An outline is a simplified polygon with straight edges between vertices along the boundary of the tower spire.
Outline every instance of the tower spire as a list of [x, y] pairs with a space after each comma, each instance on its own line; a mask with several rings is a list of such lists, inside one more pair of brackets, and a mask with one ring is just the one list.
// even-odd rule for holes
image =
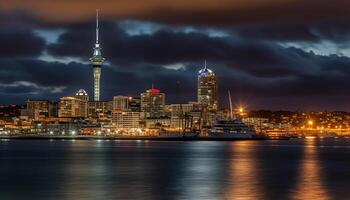
[[205, 68], [203, 69], [207, 69], [207, 63], [205, 59]]
[[[99, 11], [100, 10], [96, 9], [96, 40], [93, 50], [94, 48], [93, 57], [95, 56], [95, 57], [97, 56], [102, 58], [101, 49], [99, 42]], [[102, 59], [102, 63], [104, 60], [105, 59]]]
[[100, 10], [96, 9], [96, 44], [100, 43], [99, 42], [99, 11]]

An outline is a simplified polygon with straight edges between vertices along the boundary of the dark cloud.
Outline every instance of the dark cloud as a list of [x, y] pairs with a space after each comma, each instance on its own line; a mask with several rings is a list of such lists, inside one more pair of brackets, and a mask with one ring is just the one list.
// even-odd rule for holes
[[0, 58], [19, 57], [27, 57], [36, 56], [40, 55], [42, 51], [45, 47], [45, 41], [41, 38], [31, 31], [27, 29], [17, 28], [2, 28], [0, 31], [0, 39], [1, 43], [0, 54]]
[[320, 42], [322, 38], [318, 33], [314, 32], [311, 26], [303, 24], [275, 24], [271, 25], [265, 25], [245, 26], [239, 27], [234, 30], [236, 32], [242, 37], [251, 39], [256, 40], [264, 40], [281, 41], [288, 42], [292, 41], [303, 42]]
[[[303, 45], [317, 45], [327, 41], [340, 48], [347, 48], [350, 32], [347, 16], [350, 3], [342, 1], [287, 1], [263, 0], [248, 4], [244, 1], [224, 1], [220, 4], [212, 1], [191, 2], [182, 0], [173, 2], [152, 0], [137, 3], [109, 1], [105, 4], [99, 2], [102, 7], [101, 38], [102, 51], [108, 62], [102, 67], [102, 98], [109, 101], [114, 95], [128, 95], [135, 96], [154, 85], [167, 94], [167, 102], [174, 102], [176, 94], [176, 82], [181, 81], [180, 97], [182, 102], [196, 99], [196, 73], [206, 58], [209, 67], [218, 73], [221, 103], [225, 105], [227, 90], [231, 90], [233, 98], [236, 103], [244, 102], [254, 108], [293, 109], [350, 109], [348, 102], [350, 94], [350, 57], [338, 55], [328, 55], [328, 49], [317, 49], [326, 52], [324, 56], [297, 47], [286, 47], [287, 43]], [[77, 62], [67, 62], [73, 57], [87, 62], [91, 54], [94, 41], [94, 24], [93, 17], [97, 2], [89, 1], [81, 4], [77, 13], [77, 2], [62, 1], [53, 3], [48, 1], [16, 1], [20, 12], [13, 12], [14, 3], [10, 2], [4, 7], [0, 2], [0, 8], [7, 12], [0, 12], [0, 25], [7, 28], [0, 30], [0, 39], [2, 43], [0, 50], [0, 87], [1, 103], [22, 103], [28, 98], [45, 98], [57, 100], [62, 96], [74, 94], [77, 89], [84, 88], [92, 95], [92, 69], [90, 65]], [[131, 35], [115, 19], [147, 19], [159, 26], [152, 33]], [[34, 33], [38, 30], [53, 30], [63, 30], [56, 43], [45, 44], [45, 40]], [[214, 37], [204, 29], [209, 29], [225, 32], [224, 36]], [[62, 61], [58, 62], [50, 61], [50, 56]], [[43, 52], [47, 52], [48, 56], [42, 56], [38, 59]], [[187, 4], [198, 5], [195, 9]], [[193, 31], [185, 31], [187, 27]], [[141, 27], [143, 22], [138, 20]]]
[[349, 20], [339, 19], [341, 20], [327, 21], [321, 21], [313, 23], [291, 22], [287, 24], [285, 23], [260, 24], [252, 25], [245, 25], [237, 26], [233, 28], [233, 32], [239, 35], [243, 38], [254, 40], [262, 40], [284, 42], [298, 42], [315, 43], [319, 43], [326, 40], [336, 43], [339, 45], [343, 44], [349, 41], [350, 33], [350, 25]]
[[[225, 49], [229, 48], [229, 45], [219, 39], [214, 39], [205, 34], [197, 33], [191, 33], [175, 32], [168, 30], [161, 30], [149, 35], [143, 35], [129, 36], [123, 30], [113, 23], [104, 23], [101, 27], [102, 30], [108, 30], [101, 33], [101, 41], [103, 49], [103, 54], [111, 61], [116, 63], [141, 62], [159, 63], [164, 64], [175, 62], [194, 60], [201, 60], [205, 57], [209, 59], [216, 57], [220, 57]], [[75, 27], [65, 33], [59, 38], [58, 43], [49, 46], [48, 50], [51, 54], [59, 56], [78, 56], [87, 59], [87, 55], [91, 55], [94, 38], [93, 25]]]
[[[184, 62], [203, 62], [203, 58], [216, 63], [224, 63], [228, 66], [251, 74], [255, 76], [264, 77], [284, 76], [292, 74], [307, 72], [309, 70], [302, 67], [313, 67], [312, 59], [308, 54], [303, 51], [293, 48], [288, 49], [276, 44], [258, 41], [244, 40], [236, 40], [231, 37], [215, 38], [208, 36], [207, 34], [195, 32], [191, 33], [177, 32], [169, 30], [159, 30], [152, 34], [131, 36], [127, 34], [115, 24], [105, 23], [103, 27], [107, 27], [106, 33], [103, 32], [101, 37], [104, 56], [114, 65], [130, 69], [140, 64], [144, 65], [148, 63], [158, 65], [165, 65]], [[48, 52], [56, 56], [72, 56], [83, 57], [86, 61], [91, 53], [92, 41], [94, 41], [94, 36], [91, 30], [92, 26], [79, 26], [78, 30], [73, 29], [63, 34], [55, 44], [51, 44], [48, 48]]]

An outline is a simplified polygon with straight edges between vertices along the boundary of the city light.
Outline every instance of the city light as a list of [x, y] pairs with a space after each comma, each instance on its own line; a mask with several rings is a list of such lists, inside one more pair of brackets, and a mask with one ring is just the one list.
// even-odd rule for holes
[[311, 120], [309, 120], [308, 123], [308, 125], [312, 126], [314, 122]]

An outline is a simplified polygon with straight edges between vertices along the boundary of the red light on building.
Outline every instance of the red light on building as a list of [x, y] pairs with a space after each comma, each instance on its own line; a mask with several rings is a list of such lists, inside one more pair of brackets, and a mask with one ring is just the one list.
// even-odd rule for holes
[[160, 90], [156, 89], [150, 89], [146, 91], [149, 93], [160, 93]]

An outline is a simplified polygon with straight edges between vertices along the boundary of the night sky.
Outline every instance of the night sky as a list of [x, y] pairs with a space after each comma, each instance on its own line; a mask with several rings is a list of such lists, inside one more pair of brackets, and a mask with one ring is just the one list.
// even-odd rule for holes
[[95, 9], [100, 8], [100, 39], [103, 55], [107, 60], [102, 69], [102, 100], [111, 100], [114, 95], [128, 95], [135, 96], [153, 85], [167, 94], [167, 104], [175, 101], [176, 82], [181, 81], [180, 94], [182, 103], [196, 100], [197, 71], [204, 66], [204, 59], [218, 77], [221, 104], [227, 104], [227, 90], [230, 89], [235, 104], [246, 104], [250, 109], [327, 110], [350, 110], [350, 1], [338, 0], [175, 0], [101, 0], [97, 1], [85, 0], [62, 0], [58, 1], [46, 0], [0, 0], [0, 104], [22, 104], [28, 99], [44, 99], [57, 100], [62, 96], [71, 95], [80, 88], [86, 89], [92, 99], [93, 84], [92, 69], [88, 59], [91, 55], [95, 36]]

